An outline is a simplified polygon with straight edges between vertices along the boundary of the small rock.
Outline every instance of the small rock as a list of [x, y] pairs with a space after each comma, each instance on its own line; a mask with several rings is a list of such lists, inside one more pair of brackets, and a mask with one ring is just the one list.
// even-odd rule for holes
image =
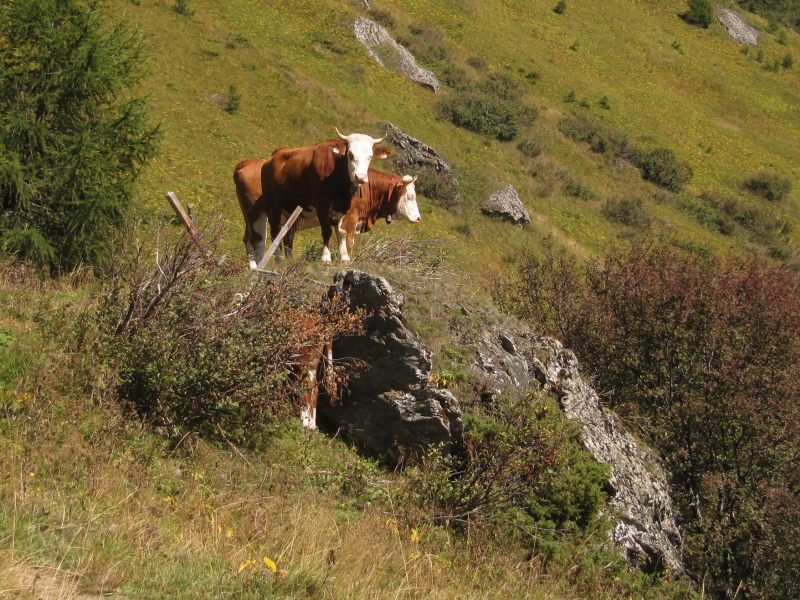
[[487, 200], [481, 210], [483, 214], [491, 216], [498, 216], [520, 226], [531, 222], [530, 216], [522, 203], [518, 194], [514, 187], [509, 183], [505, 188], [492, 194]]

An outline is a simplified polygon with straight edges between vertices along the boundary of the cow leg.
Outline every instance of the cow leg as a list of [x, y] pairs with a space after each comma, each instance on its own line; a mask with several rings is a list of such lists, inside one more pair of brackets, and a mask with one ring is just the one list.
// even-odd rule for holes
[[[270, 210], [269, 217], [270, 238], [274, 240], [280, 231], [281, 227], [281, 212], [280, 208]], [[280, 251], [276, 251], [275, 255], [276, 263], [281, 261]], [[263, 257], [264, 252], [262, 243], [261, 257]]]
[[340, 222], [337, 231], [337, 236], [340, 231], [344, 236], [339, 239], [340, 254], [343, 262], [349, 262], [351, 259], [356, 231], [358, 224], [358, 219], [357, 215], [346, 215]]
[[320, 210], [318, 207], [317, 213], [320, 226], [323, 244], [322, 256], [321, 259], [323, 263], [330, 264], [331, 262], [331, 255], [329, 247], [330, 240], [332, 233], [332, 228], [330, 216], [328, 209]]
[[301, 423], [304, 429], [309, 430], [316, 430], [316, 419], [317, 405], [319, 389], [318, 372], [322, 358], [322, 354], [318, 351], [314, 351], [310, 360], [304, 362], [303, 367], [305, 370], [304, 376], [306, 380], [307, 390], [304, 396], [303, 406], [301, 410]]
[[248, 254], [250, 269], [255, 270], [263, 257], [265, 252], [267, 214], [261, 212], [246, 229], [245, 236], [245, 246]]
[[336, 228], [336, 233], [338, 248], [339, 248], [340, 260], [344, 263], [350, 262], [350, 257], [347, 250], [347, 243], [346, 245], [347, 238], [346, 233], [341, 228], [341, 223]]
[[296, 229], [293, 225], [287, 232], [283, 239], [281, 244], [285, 258], [289, 259], [292, 257], [293, 241]]

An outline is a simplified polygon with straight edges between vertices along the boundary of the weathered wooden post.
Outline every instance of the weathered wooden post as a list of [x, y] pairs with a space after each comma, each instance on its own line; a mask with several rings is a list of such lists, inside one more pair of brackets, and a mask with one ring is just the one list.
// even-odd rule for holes
[[302, 212], [303, 207], [298, 205], [289, 217], [278, 234], [269, 247], [257, 266], [256, 271], [259, 272], [263, 271], [265, 265], [275, 252], [283, 238], [292, 226]]

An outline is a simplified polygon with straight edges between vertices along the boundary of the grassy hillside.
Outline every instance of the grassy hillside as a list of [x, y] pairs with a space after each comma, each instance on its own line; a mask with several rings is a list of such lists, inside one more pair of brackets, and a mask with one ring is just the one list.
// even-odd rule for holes
[[[389, 121], [437, 149], [454, 168], [464, 199], [450, 207], [442, 198], [421, 198], [423, 221], [409, 246], [425, 260], [391, 265], [375, 259], [388, 238], [408, 244], [409, 224], [383, 225], [360, 241], [363, 265], [387, 276], [407, 294], [409, 320], [436, 352], [434, 371], [469, 402], [477, 402], [465, 367], [470, 352], [451, 341], [451, 330], [479, 327], [490, 284], [525, 251], [539, 253], [541, 237], [547, 234], [579, 256], [599, 255], [610, 245], [661, 238], [699, 254], [761, 252], [796, 264], [800, 238], [800, 66], [772, 68], [789, 53], [800, 63], [800, 40], [795, 33], [768, 33], [765, 19], [745, 14], [761, 30], [762, 44], [745, 52], [715, 22], [707, 31], [680, 20], [685, 3], [611, 0], [600, 5], [570, 0], [562, 15], [551, 4], [514, 0], [378, 1], [368, 13], [356, 0], [225, 0], [107, 0], [108, 14], [138, 24], [146, 39], [146, 74], [140, 87], [163, 131], [162, 151], [146, 170], [140, 190], [144, 219], [135, 236], [150, 239], [158, 225], [175, 228], [162, 194], [173, 189], [201, 222], [222, 221], [222, 249], [244, 270], [241, 218], [230, 175], [241, 159], [268, 156], [275, 147], [305, 145], [334, 136], [334, 127], [382, 136], [381, 122]], [[173, 441], [107, 400], [112, 396], [99, 356], [83, 356], [87, 371], [74, 370], [64, 331], [97, 306], [102, 284], [79, 272], [61, 281], [41, 282], [18, 266], [2, 265], [0, 286], [0, 454], [7, 466], [0, 479], [0, 589], [21, 598], [91, 598], [112, 592], [130, 598], [634, 598], [691, 598], [684, 584], [628, 573], [620, 556], [604, 547], [602, 527], [524, 532], [515, 519], [449, 528], [434, 526], [415, 498], [425, 473], [392, 474], [333, 439], [302, 433], [293, 423], [277, 425], [256, 452], [191, 435]], [[481, 86], [492, 74], [503, 74], [522, 90], [515, 102], [539, 112], [510, 142], [458, 128], [437, 116], [440, 102]], [[631, 161], [568, 138], [558, 125], [576, 112], [642, 149], [668, 148], [695, 173], [683, 190], [670, 193], [645, 180]], [[439, 96], [377, 65], [355, 40], [349, 26], [357, 14], [381, 20], [446, 82]], [[513, 183], [534, 219], [523, 229], [480, 215], [479, 204], [503, 182]], [[785, 175], [796, 184], [786, 200], [771, 202], [744, 190], [745, 178], [764, 169]], [[327, 282], [335, 267], [300, 265], [309, 279]], [[641, 219], [612, 219], [619, 200], [629, 201]], [[315, 249], [317, 233], [301, 233], [299, 247]], [[517, 144], [532, 141], [543, 150], [530, 158]], [[223, 110], [231, 95], [241, 98], [238, 110]]]
[[[592, 254], [619, 237], [635, 234], [628, 227], [610, 223], [600, 212], [606, 201], [631, 196], [642, 198], [654, 221], [650, 232], [715, 252], [745, 246], [751, 235], [734, 221], [727, 236], [718, 233], [719, 205], [728, 199], [785, 221], [789, 246], [797, 246], [797, 189], [787, 201], [775, 206], [742, 190], [742, 182], [751, 173], [766, 169], [800, 180], [800, 127], [795, 108], [800, 100], [800, 78], [795, 68], [773, 73], [763, 67], [790, 53], [800, 58], [799, 36], [789, 33], [786, 46], [762, 30], [760, 46], [745, 53], [716, 23], [708, 30], [685, 24], [677, 15], [684, 10], [683, 2], [649, 3], [612, 2], [600, 8], [577, 2], [560, 15], [543, 3], [416, 2], [380, 3], [373, 8], [392, 16], [394, 35], [424, 49], [429, 41], [441, 48], [427, 64], [437, 72], [456, 65], [474, 80], [494, 71], [507, 74], [524, 86], [523, 102], [541, 109], [539, 118], [521, 132], [517, 140], [537, 139], [545, 149], [538, 159], [525, 158], [512, 142], [501, 142], [457, 128], [435, 117], [438, 96], [375, 64], [355, 40], [349, 28], [358, 3], [294, 2], [289, 6], [233, 0], [225, 4], [192, 0], [193, 17], [179, 15], [167, 1], [111, 2], [115, 14], [141, 24], [148, 37], [150, 74], [143, 85], [165, 130], [164, 152], [145, 177], [147, 204], [161, 208], [161, 194], [169, 188], [196, 205], [200, 214], [222, 214], [231, 250], [237, 249], [241, 226], [230, 179], [233, 164], [244, 158], [268, 155], [275, 147], [308, 144], [331, 136], [334, 127], [380, 134], [379, 122], [389, 120], [438, 149], [456, 169], [468, 199], [458, 214], [448, 213], [425, 201], [425, 233], [450, 237], [466, 269], [479, 272], [483, 261], [495, 262], [548, 232]], [[667, 147], [695, 170], [683, 198], [653, 201], [656, 186], [642, 181], [628, 162], [611, 160], [567, 139], [555, 127], [571, 111], [586, 113], [611, 128], [625, 132], [641, 147]], [[514, 183], [534, 217], [534, 226], [521, 233], [477, 215], [477, 206], [502, 180]], [[231, 84], [241, 96], [241, 108], [234, 115], [223, 111], [211, 99], [212, 94], [227, 96]], [[579, 181], [596, 195], [590, 201], [570, 197], [563, 189], [567, 180]], [[749, 14], [748, 19], [763, 30], [766, 21]], [[562, 101], [573, 90], [575, 103]], [[445, 87], [441, 96], [459, 93]], [[609, 109], [598, 105], [606, 96]]]

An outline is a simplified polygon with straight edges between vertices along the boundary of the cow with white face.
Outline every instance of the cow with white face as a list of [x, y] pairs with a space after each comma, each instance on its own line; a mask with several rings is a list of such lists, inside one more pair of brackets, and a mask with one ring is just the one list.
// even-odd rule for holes
[[[298, 205], [304, 208], [299, 221], [312, 222], [320, 226], [323, 244], [322, 262], [331, 262], [329, 243], [332, 230], [331, 212], [345, 213], [349, 207], [350, 200], [362, 184], [369, 182], [369, 166], [372, 158], [385, 159], [392, 155], [392, 151], [385, 146], [376, 147], [384, 139], [358, 133], [344, 135], [336, 128], [339, 138], [300, 148], [282, 148], [275, 150], [269, 159], [243, 161], [235, 168], [234, 177], [240, 204], [245, 220], [245, 245], [252, 269], [259, 263], [264, 254], [267, 220], [273, 240], [277, 236], [282, 223]], [[284, 237], [283, 247], [287, 257], [290, 252], [293, 232]]]
[[384, 218], [388, 224], [395, 219], [407, 220], [412, 223], [421, 223], [421, 217], [417, 201], [414, 183], [418, 178], [406, 174], [402, 178], [370, 169], [368, 183], [363, 184], [352, 198], [348, 211], [338, 219], [337, 232], [341, 261], [350, 262], [356, 234], [369, 231], [379, 219]]
[[[350, 180], [353, 184], [358, 185], [368, 182], [369, 167], [373, 156], [373, 149], [374, 145], [381, 142], [385, 138], [374, 139], [367, 135], [356, 133], [345, 135], [340, 132], [337, 127], [335, 130], [340, 139], [346, 142], [347, 146], [347, 163]], [[339, 150], [335, 149], [335, 153]]]

